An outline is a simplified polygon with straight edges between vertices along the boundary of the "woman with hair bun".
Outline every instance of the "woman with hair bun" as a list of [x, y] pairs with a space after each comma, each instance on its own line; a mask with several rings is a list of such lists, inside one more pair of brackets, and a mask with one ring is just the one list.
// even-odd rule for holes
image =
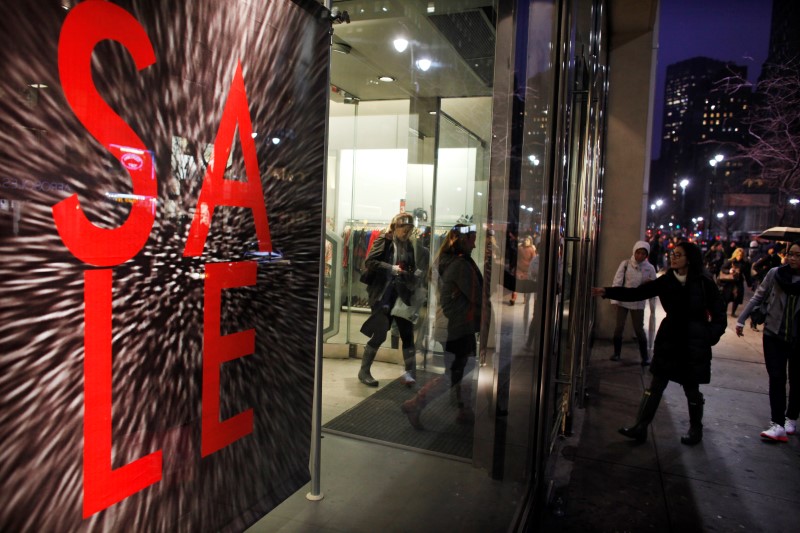
[[468, 360], [476, 354], [476, 333], [480, 332], [483, 283], [481, 272], [471, 256], [476, 244], [476, 227], [458, 224], [449, 231], [433, 265], [438, 275], [438, 304], [435, 329], [439, 332], [434, 336], [443, 343], [446, 354], [446, 360], [450, 360], [448, 371], [450, 383], [446, 382], [445, 377], [437, 377], [426, 383], [414, 397], [401, 405], [401, 410], [406, 414], [411, 425], [418, 430], [424, 429], [420, 419], [423, 408], [431, 401], [450, 388], [454, 389], [459, 410], [456, 419], [460, 423], [468, 424], [474, 421], [469, 387], [462, 384]]

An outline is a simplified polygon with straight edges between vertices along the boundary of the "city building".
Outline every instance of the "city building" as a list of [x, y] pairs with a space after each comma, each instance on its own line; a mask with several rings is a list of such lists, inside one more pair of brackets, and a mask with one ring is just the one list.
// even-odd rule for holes
[[[727, 78], [747, 79], [747, 67], [703, 57], [696, 57], [667, 66], [666, 74], [661, 151], [658, 176], [662, 183], [655, 185], [653, 199], [658, 197], [671, 202], [665, 210], [668, 215], [668, 221], [692, 232], [706, 230], [705, 223], [698, 224], [695, 219], [702, 218], [707, 222], [710, 216], [716, 217], [716, 207], [722, 207], [721, 197], [745, 177], [741, 162], [727, 160], [724, 155], [734, 153], [735, 145], [747, 142], [747, 131], [742, 121], [747, 117], [751, 100], [751, 89], [745, 88], [729, 95], [721, 86]], [[708, 163], [718, 155], [724, 156], [712, 165]], [[662, 210], [660, 224], [664, 223], [664, 214]]]

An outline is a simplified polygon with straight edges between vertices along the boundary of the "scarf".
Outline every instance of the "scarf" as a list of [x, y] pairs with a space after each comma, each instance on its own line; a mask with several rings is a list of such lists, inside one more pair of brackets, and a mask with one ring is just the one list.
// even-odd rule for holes
[[792, 283], [793, 270], [789, 265], [785, 265], [778, 268], [775, 278], [776, 282], [780, 285], [781, 289], [788, 295], [800, 296], [800, 281]]

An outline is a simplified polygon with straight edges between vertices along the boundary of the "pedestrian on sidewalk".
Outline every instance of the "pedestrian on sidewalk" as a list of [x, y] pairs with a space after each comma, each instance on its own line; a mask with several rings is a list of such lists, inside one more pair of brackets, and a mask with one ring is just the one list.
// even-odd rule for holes
[[702, 251], [694, 243], [679, 242], [670, 253], [670, 268], [665, 274], [653, 281], [634, 288], [614, 287], [592, 288], [592, 295], [624, 301], [643, 300], [658, 296], [666, 314], [659, 328], [654, 345], [654, 354], [650, 370], [652, 377], [649, 388], [644, 391], [636, 422], [633, 426], [620, 428], [619, 433], [642, 443], [647, 441], [647, 430], [655, 415], [663, 393], [670, 381], [681, 384], [688, 402], [690, 429], [681, 439], [682, 444], [693, 445], [702, 441], [702, 423], [704, 399], [698, 385], [710, 383], [711, 346], [716, 345], [727, 326], [723, 302], [717, 286], [703, 267]]
[[[765, 317], [763, 332], [763, 348], [765, 363], [769, 378], [769, 394], [771, 417], [770, 427], [759, 435], [766, 440], [788, 442], [787, 435], [796, 434], [797, 419], [800, 414], [800, 357], [798, 339], [798, 330], [800, 318], [800, 240], [791, 245], [787, 254], [787, 264], [770, 270], [738, 320], [736, 326], [736, 335], [742, 337], [746, 319], [756, 310], [764, 313]], [[788, 406], [786, 397], [787, 366], [789, 386]]]
[[[626, 318], [630, 312], [631, 322], [638, 343], [642, 367], [651, 364], [648, 354], [647, 337], [644, 330], [644, 311], [646, 301], [625, 302], [610, 300], [616, 307], [616, 325], [613, 336], [614, 353], [611, 358], [612, 361], [620, 361], [623, 336]], [[649, 243], [643, 241], [637, 241], [633, 246], [632, 256], [620, 263], [612, 283], [612, 287], [625, 287], [634, 288], [656, 279], [656, 271], [652, 264], [647, 260], [650, 249]]]
[[736, 310], [739, 305], [743, 303], [746, 282], [749, 287], [754, 288], [754, 284], [751, 274], [751, 264], [745, 257], [743, 248], [736, 248], [731, 256], [723, 265], [720, 271], [719, 278], [722, 289], [722, 295], [727, 309], [727, 303], [732, 303], [731, 314], [732, 317], [737, 317]]

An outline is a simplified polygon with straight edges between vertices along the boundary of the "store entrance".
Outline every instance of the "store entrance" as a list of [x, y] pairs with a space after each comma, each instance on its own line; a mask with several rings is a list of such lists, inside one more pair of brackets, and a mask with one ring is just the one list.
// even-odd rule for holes
[[[487, 131], [474, 131], [464, 123], [481, 124], [480, 113], [490, 117], [491, 98], [447, 99], [434, 98], [369, 102], [356, 100], [339, 88], [332, 90], [328, 170], [330, 187], [327, 214], [329, 233], [326, 275], [326, 339], [324, 343], [322, 417], [323, 431], [405, 447], [467, 461], [472, 460], [474, 385], [479, 368], [476, 364], [477, 342], [463, 369], [446, 347], [446, 335], [442, 335], [441, 280], [435, 267], [439, 250], [454, 226], [473, 232], [475, 249], [470, 254], [478, 272], [482, 271], [485, 231], [488, 161]], [[393, 217], [404, 211], [414, 224], [409, 241], [414, 257], [416, 275], [411, 298], [403, 311], [394, 306], [391, 313], [412, 323], [413, 343], [404, 346], [396, 317], [369, 367], [370, 374], [379, 384], [374, 388], [359, 380], [369, 336], [364, 333], [364, 325], [373, 315], [367, 285], [362, 281], [369, 253], [384, 236]], [[401, 409], [410, 400], [421, 408], [418, 418]], [[409, 357], [415, 384], [406, 383]], [[453, 387], [452, 369], [465, 376]]]

